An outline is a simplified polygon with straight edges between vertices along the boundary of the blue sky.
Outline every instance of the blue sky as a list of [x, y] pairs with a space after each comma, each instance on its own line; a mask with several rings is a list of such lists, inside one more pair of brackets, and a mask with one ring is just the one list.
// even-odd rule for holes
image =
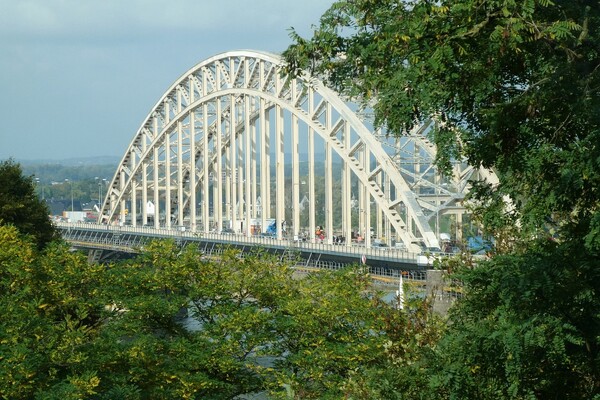
[[121, 157], [146, 115], [167, 88], [182, 74], [196, 64], [213, 55], [231, 50], [246, 49], [280, 52], [290, 44], [288, 28], [293, 27], [305, 37], [332, 1], [321, 0], [0, 0], [0, 161], [12, 157], [18, 160], [48, 159], [55, 160], [79, 157], [112, 156]]

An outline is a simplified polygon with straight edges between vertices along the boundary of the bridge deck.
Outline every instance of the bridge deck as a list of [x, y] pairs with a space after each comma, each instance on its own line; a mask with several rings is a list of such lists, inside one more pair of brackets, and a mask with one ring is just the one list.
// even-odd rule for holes
[[387, 248], [368, 248], [363, 245], [353, 244], [333, 244], [304, 242], [287, 239], [279, 240], [272, 238], [257, 236], [248, 236], [234, 234], [200, 233], [175, 229], [157, 229], [149, 227], [139, 227], [60, 222], [56, 224], [65, 239], [76, 247], [90, 249], [98, 249], [129, 253], [138, 253], [145, 244], [155, 239], [172, 239], [184, 246], [192, 243], [205, 251], [213, 253], [217, 247], [231, 246], [246, 251], [259, 246], [268, 250], [280, 253], [295, 253], [308, 262], [313, 261], [333, 261], [343, 264], [362, 263], [375, 267], [386, 267], [394, 269], [406, 269], [413, 270], [427, 268], [427, 261], [423, 262], [423, 256], [391, 247]]

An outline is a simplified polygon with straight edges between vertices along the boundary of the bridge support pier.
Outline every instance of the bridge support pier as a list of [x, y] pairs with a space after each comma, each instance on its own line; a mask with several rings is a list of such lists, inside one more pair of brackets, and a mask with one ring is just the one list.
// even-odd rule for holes
[[447, 274], [446, 271], [438, 270], [427, 270], [426, 279], [426, 296], [431, 299], [433, 312], [443, 316], [447, 315], [449, 309], [456, 299], [456, 296], [445, 289], [445, 279]]
[[99, 263], [102, 258], [103, 252], [105, 252], [101, 249], [90, 249], [88, 252], [88, 262], [91, 264], [95, 264]]

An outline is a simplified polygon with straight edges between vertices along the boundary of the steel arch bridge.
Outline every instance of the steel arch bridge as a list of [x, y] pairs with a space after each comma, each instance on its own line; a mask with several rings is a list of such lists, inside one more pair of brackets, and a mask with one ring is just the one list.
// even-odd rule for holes
[[461, 203], [469, 181], [479, 170], [457, 162], [453, 177], [442, 177], [434, 166], [435, 148], [426, 138], [432, 122], [427, 122], [400, 138], [391, 139], [373, 130], [358, 109], [324, 86], [322, 82], [307, 75], [293, 79], [282, 74], [283, 61], [278, 55], [253, 51], [233, 51], [217, 55], [194, 66], [173, 83], [148, 114], [130, 143], [111, 182], [101, 208], [100, 223], [184, 229], [200, 233], [231, 231], [248, 236], [268, 232], [279, 239], [289, 237], [332, 243], [342, 236], [348, 246], [352, 237], [362, 237], [368, 247], [373, 237], [392, 239], [415, 251], [417, 243], [439, 248], [440, 227], [453, 225], [459, 237], [464, 209]]

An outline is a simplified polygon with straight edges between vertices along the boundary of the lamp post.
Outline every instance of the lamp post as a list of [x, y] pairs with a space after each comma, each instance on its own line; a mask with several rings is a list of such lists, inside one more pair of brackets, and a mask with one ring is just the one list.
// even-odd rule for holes
[[97, 180], [98, 190], [98, 203], [100, 207], [102, 200], [102, 187], [103, 179], [98, 178], [100, 177], [95, 177], [96, 182]]
[[41, 190], [41, 200], [45, 200], [44, 188], [43, 184], [40, 179], [36, 177], [35, 180], [37, 187], [38, 185], [38, 190]]
[[71, 197], [71, 211], [74, 212], [74, 201], [73, 190], [73, 186], [72, 181], [70, 181]]
[[99, 177], [95, 177], [94, 179], [96, 184], [97, 184], [98, 188], [98, 205], [100, 202], [100, 186]]
[[440, 230], [439, 227], [439, 210], [440, 206], [439, 197], [440, 193], [439, 191], [439, 187], [436, 187], [436, 235], [439, 241]]
[[70, 179], [65, 179], [65, 182], [68, 182], [70, 184], [71, 200], [71, 212], [74, 212], [74, 203], [73, 192], [73, 188], [72, 181], [68, 180]]
[[446, 191], [447, 189], [448, 183], [444, 182], [441, 186], [436, 186], [436, 232], [438, 240], [440, 240], [441, 229], [440, 228], [440, 212], [441, 204], [444, 202], [440, 200], [440, 198], [442, 194], [442, 190]]
[[99, 208], [102, 204], [103, 200], [102, 194], [103, 192], [102, 187], [107, 184], [105, 183], [107, 182], [106, 178], [102, 178], [97, 177], [93, 178], [97, 181], [98, 187], [98, 200]]

